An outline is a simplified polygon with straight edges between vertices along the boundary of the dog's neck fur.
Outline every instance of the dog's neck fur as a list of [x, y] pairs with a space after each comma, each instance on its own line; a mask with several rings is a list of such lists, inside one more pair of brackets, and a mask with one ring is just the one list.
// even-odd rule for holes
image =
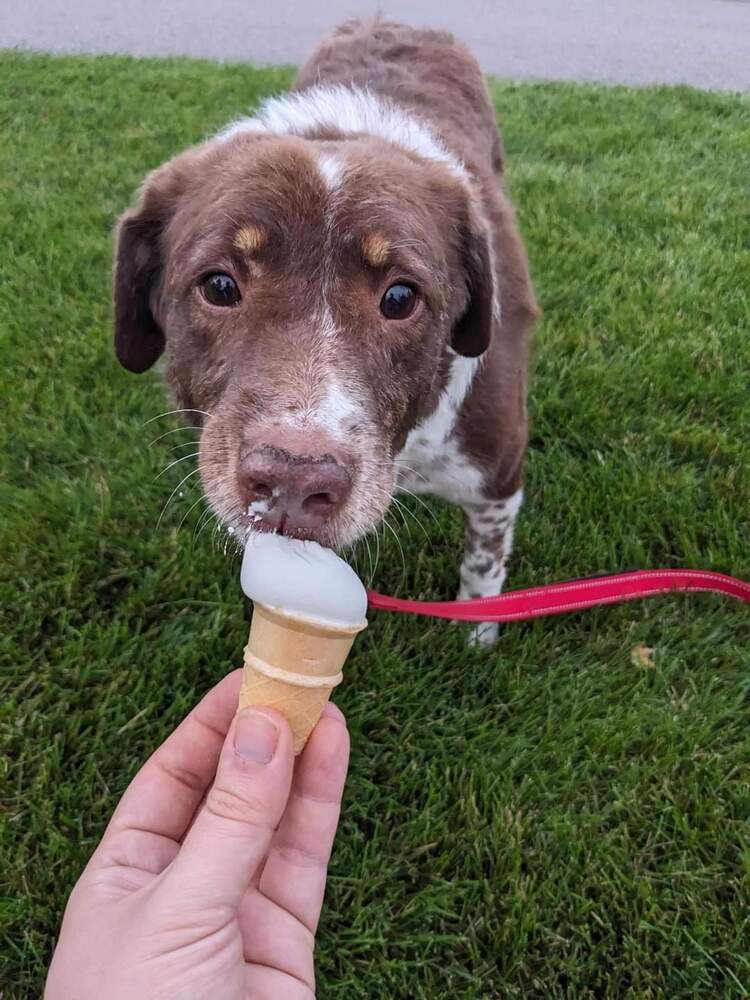
[[483, 497], [484, 483], [484, 472], [462, 452], [455, 437], [455, 431], [460, 412], [470, 393], [477, 373], [483, 361], [483, 357], [467, 358], [455, 355], [452, 359], [447, 379], [435, 409], [418, 423], [409, 433], [403, 447], [395, 459], [398, 473], [397, 485], [414, 493], [431, 493], [453, 502], [462, 503], [467, 499], [474, 501]]

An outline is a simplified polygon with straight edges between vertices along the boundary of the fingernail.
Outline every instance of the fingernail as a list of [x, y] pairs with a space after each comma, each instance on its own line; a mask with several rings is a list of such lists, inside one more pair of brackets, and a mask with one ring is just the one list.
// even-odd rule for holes
[[265, 715], [251, 709], [240, 711], [237, 719], [234, 737], [234, 748], [236, 753], [243, 758], [257, 763], [266, 764], [270, 762], [274, 755], [278, 741], [279, 732], [273, 721]]

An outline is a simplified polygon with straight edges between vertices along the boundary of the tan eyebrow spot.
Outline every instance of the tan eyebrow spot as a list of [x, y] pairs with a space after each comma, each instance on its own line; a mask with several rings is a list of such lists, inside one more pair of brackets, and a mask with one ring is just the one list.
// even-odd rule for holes
[[266, 240], [266, 233], [262, 227], [254, 225], [248, 225], [239, 229], [235, 235], [233, 243], [236, 248], [246, 253], [251, 254], [257, 252]]
[[363, 250], [365, 258], [372, 267], [380, 267], [385, 264], [388, 256], [389, 248], [389, 242], [383, 234], [379, 233], [372, 233], [365, 236], [363, 240]]

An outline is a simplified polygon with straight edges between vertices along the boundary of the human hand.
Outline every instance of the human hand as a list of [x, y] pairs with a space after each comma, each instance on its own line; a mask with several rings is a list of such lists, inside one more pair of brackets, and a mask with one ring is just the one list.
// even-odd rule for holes
[[236, 671], [211, 690], [137, 774], [123, 796], [104, 835], [69, 899], [46, 985], [45, 1000], [178, 1000], [262, 1000], [307, 1000], [314, 995], [313, 943], [325, 889], [327, 863], [337, 826], [348, 762], [349, 742], [343, 714], [329, 703], [295, 766], [288, 723], [269, 708], [246, 709], [235, 717], [241, 671]]

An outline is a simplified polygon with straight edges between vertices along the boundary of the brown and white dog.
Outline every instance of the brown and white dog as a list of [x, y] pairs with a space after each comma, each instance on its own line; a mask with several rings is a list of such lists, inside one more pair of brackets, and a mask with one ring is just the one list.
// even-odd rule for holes
[[[236, 121], [210, 140], [177, 156], [147, 177], [136, 206], [122, 217], [117, 238], [115, 289], [115, 349], [120, 362], [134, 373], [148, 369], [166, 349], [166, 376], [179, 405], [202, 423], [198, 463], [207, 500], [236, 538], [256, 529], [278, 531], [340, 548], [376, 528], [399, 489], [436, 495], [463, 507], [469, 523], [459, 597], [490, 595], [501, 591], [519, 505], [527, 434], [526, 397], [527, 345], [537, 309], [522, 242], [502, 183], [503, 152], [488, 94], [476, 60], [448, 34], [376, 20], [348, 22], [323, 42], [300, 72], [291, 94], [265, 101], [252, 117]], [[477, 638], [491, 643], [497, 627], [481, 626]]]

